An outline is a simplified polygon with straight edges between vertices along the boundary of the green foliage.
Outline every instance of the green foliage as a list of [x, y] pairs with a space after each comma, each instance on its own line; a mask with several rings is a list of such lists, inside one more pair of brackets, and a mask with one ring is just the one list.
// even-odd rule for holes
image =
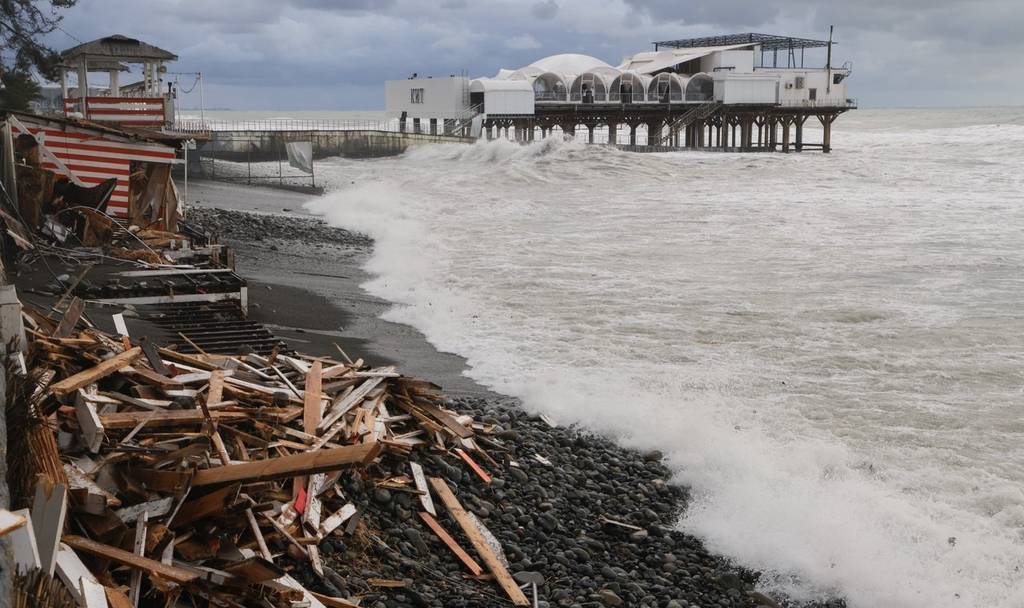
[[29, 74], [22, 72], [14, 72], [8, 71], [0, 75], [0, 82], [3, 86], [0, 90], [0, 110], [28, 111], [30, 102], [40, 95], [40, 86]]
[[62, 18], [58, 11], [74, 6], [77, 0], [0, 0], [0, 48], [5, 52], [0, 57], [0, 81], [3, 85], [0, 95], [0, 108], [11, 109], [27, 109], [28, 103], [39, 95], [39, 87], [31, 77], [34, 72], [52, 80], [56, 75], [57, 54], [40, 42], [40, 38], [56, 29]]
[[9, 70], [25, 72], [35, 70], [47, 77], [52, 77], [56, 66], [56, 53], [44, 45], [39, 40], [41, 36], [51, 33], [58, 27], [62, 18], [58, 11], [74, 6], [77, 0], [50, 0], [46, 1], [26, 0], [0, 0], [0, 48], [12, 53], [13, 57], [4, 57], [2, 65], [5, 72]]

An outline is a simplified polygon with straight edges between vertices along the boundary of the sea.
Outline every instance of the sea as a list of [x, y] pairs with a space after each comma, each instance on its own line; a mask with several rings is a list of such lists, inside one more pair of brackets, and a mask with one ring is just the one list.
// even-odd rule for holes
[[[803, 601], [843, 596], [852, 608], [1020, 608], [1024, 597], [1024, 107], [957, 109], [862, 109], [841, 116], [833, 127], [833, 153], [753, 154], [694, 152], [639, 154], [549, 138], [526, 146], [506, 141], [416, 147], [399, 157], [375, 160], [326, 159], [316, 167], [329, 192], [306, 207], [336, 225], [366, 233], [375, 239], [365, 290], [394, 303], [385, 318], [417, 327], [437, 348], [466, 357], [468, 377], [557, 420], [611, 436], [627, 447], [662, 451], [677, 483], [691, 487], [693, 500], [676, 525], [737, 564], [763, 572], [760, 588]], [[809, 121], [807, 140], [821, 137]]]

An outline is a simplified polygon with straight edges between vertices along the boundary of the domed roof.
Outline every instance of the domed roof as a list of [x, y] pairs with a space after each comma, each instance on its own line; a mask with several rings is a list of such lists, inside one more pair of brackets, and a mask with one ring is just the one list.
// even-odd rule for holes
[[611, 66], [603, 61], [589, 55], [577, 54], [558, 54], [541, 59], [531, 64], [527, 67], [534, 67], [546, 72], [553, 72], [563, 74], [579, 74], [599, 68], [606, 68]]

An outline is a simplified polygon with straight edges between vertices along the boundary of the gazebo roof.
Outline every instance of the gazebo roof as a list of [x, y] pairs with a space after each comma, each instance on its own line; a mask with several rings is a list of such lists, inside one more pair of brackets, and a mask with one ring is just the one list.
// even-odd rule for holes
[[116, 34], [85, 43], [61, 52], [60, 56], [64, 63], [71, 63], [83, 59], [88, 62], [97, 61], [122, 61], [132, 63], [147, 61], [173, 61], [179, 59], [176, 55], [168, 51], [142, 41], [122, 35]]

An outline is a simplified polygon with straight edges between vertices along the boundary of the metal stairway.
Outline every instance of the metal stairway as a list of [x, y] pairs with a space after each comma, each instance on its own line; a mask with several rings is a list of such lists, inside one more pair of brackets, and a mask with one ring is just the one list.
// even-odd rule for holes
[[657, 143], [660, 145], [670, 145], [672, 138], [672, 134], [678, 129], [683, 128], [696, 121], [706, 119], [715, 113], [722, 104], [718, 101], [712, 100], [693, 107], [667, 124], [669, 128]]
[[482, 109], [482, 104], [476, 104], [461, 112], [457, 118], [453, 119], [450, 129], [446, 130], [445, 135], [460, 135], [468, 138], [473, 119], [481, 113]]

